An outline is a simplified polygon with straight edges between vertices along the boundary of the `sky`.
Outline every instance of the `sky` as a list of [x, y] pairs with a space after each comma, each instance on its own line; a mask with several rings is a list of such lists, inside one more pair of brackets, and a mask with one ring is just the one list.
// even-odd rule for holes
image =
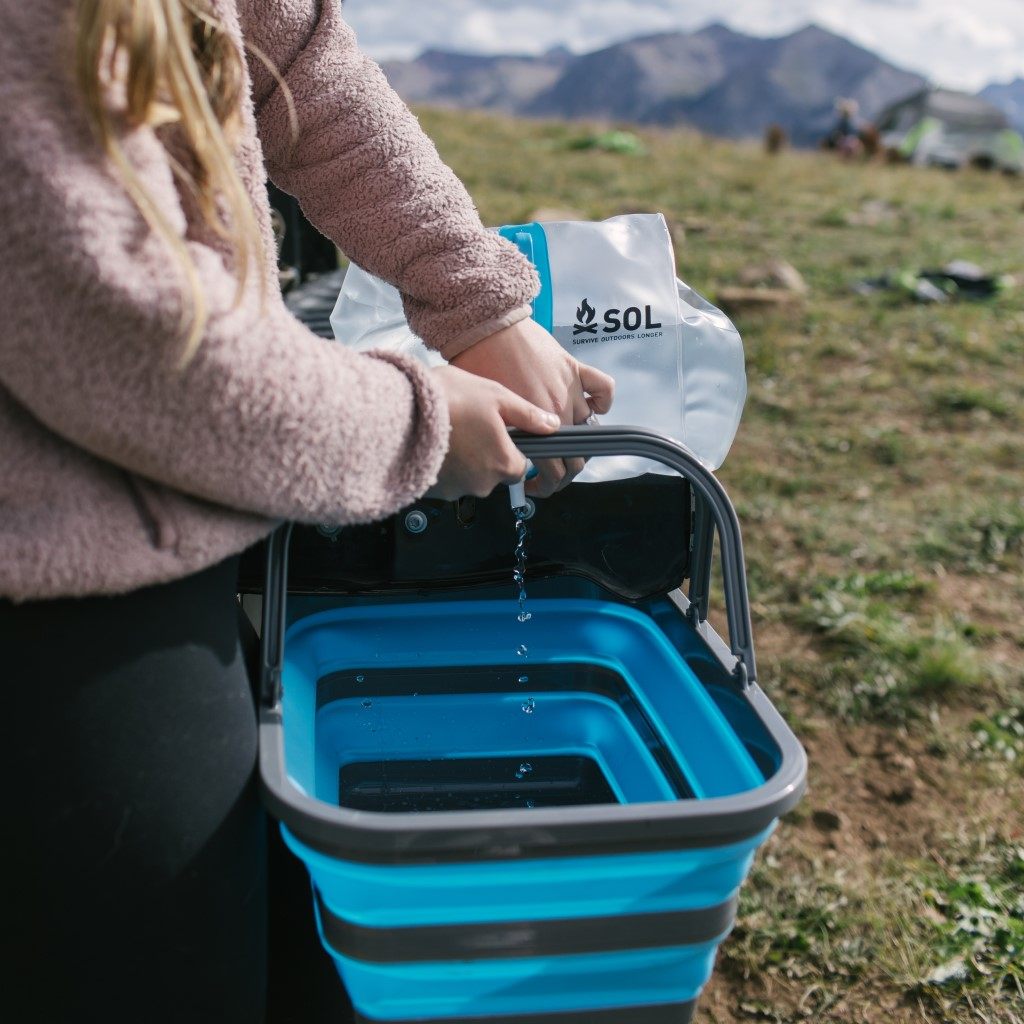
[[782, 35], [812, 21], [869, 48], [899, 66], [921, 73], [943, 86], [975, 90], [991, 82], [1024, 77], [1024, 0], [728, 0], [537, 0], [344, 0], [345, 17], [356, 30], [364, 48], [377, 59], [413, 57], [426, 47], [489, 53], [510, 52], [538, 53], [560, 44], [580, 53], [623, 39], [663, 31], [696, 29], [712, 21], [723, 21], [734, 29], [756, 35]]

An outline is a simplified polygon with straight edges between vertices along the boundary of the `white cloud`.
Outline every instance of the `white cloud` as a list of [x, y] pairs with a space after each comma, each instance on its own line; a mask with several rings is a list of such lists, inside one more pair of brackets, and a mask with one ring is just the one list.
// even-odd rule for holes
[[740, 0], [723, 5], [719, 0], [443, 0], [345, 0], [345, 11], [368, 52], [379, 58], [412, 56], [427, 47], [484, 52], [539, 52], [559, 44], [581, 52], [637, 35], [677, 29], [690, 30], [720, 19], [738, 30], [761, 35], [780, 35], [813, 21], [876, 51], [895, 64], [923, 73], [941, 84], [976, 90], [990, 81], [1024, 76], [1024, 2], [1018, 0]]

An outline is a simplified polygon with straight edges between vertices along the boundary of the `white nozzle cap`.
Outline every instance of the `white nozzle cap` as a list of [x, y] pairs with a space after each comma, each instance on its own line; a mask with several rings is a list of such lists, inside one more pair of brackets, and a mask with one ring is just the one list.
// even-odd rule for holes
[[513, 510], [527, 506], [527, 500], [525, 492], [525, 475], [524, 478], [514, 484], [509, 485], [510, 501]]

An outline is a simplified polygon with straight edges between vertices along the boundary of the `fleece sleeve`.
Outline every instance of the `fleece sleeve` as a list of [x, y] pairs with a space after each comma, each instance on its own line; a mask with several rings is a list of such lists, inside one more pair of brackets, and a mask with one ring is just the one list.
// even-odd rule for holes
[[233, 306], [235, 283], [216, 247], [193, 238], [180, 204], [165, 149], [149, 129], [132, 131], [125, 144], [142, 183], [187, 243], [210, 314], [198, 353], [181, 369], [183, 280], [168, 247], [146, 224], [92, 137], [53, 47], [33, 52], [34, 38], [14, 36], [0, 46], [3, 104], [0, 108], [0, 221], [8, 254], [0, 279], [0, 301], [5, 323], [0, 335], [0, 386], [50, 430], [106, 461], [202, 499], [274, 517], [343, 523], [376, 519], [417, 498], [435, 479], [447, 446], [447, 409], [428, 372], [397, 357], [360, 355], [314, 336], [286, 312], [275, 290], [265, 287], [270, 268], [254, 269], [246, 296]]
[[[259, 132], [270, 176], [281, 189], [297, 197], [308, 218], [358, 265], [399, 287], [412, 329], [448, 359], [497, 330], [527, 317], [538, 286], [532, 267], [511, 244], [485, 229], [464, 186], [444, 163], [410, 111], [388, 85], [379, 67], [359, 50], [335, 0], [281, 0], [273, 5], [257, 0], [239, 0], [243, 31], [251, 45], [249, 57]], [[292, 131], [289, 99], [297, 121], [297, 134]]]

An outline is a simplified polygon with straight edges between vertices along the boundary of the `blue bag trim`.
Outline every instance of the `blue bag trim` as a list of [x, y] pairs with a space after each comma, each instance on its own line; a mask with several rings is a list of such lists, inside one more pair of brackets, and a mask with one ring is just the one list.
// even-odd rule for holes
[[553, 295], [550, 262], [546, 234], [542, 224], [535, 222], [518, 225], [507, 225], [499, 229], [499, 234], [514, 244], [532, 263], [540, 278], [540, 290], [532, 305], [532, 315], [534, 320], [550, 332], [553, 328]]

